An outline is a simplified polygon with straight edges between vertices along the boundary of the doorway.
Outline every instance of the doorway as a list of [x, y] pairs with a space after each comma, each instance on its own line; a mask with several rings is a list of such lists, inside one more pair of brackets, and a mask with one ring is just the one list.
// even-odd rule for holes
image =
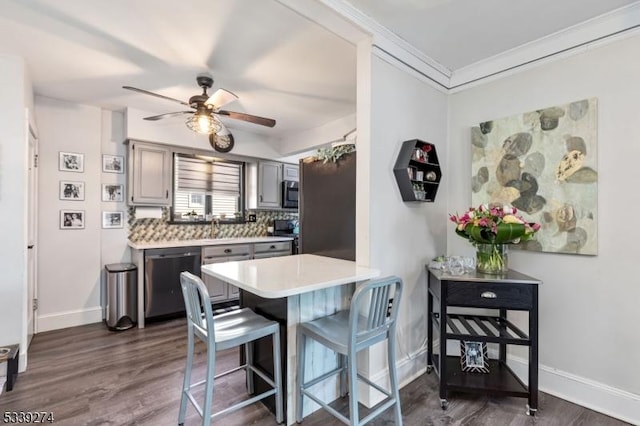
[[37, 317], [36, 313], [37, 307], [37, 237], [38, 223], [37, 219], [38, 207], [38, 140], [34, 129], [29, 120], [29, 114], [27, 111], [28, 155], [27, 159], [28, 165], [28, 183], [27, 206], [27, 304], [26, 308], [27, 314], [27, 347], [29, 346], [33, 337], [37, 330]]

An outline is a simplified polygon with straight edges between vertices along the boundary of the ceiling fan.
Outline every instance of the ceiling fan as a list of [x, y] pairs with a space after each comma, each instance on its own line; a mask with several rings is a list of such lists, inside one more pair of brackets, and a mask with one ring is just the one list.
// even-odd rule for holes
[[198, 75], [196, 79], [198, 86], [202, 88], [202, 94], [192, 96], [187, 102], [141, 89], [129, 86], [122, 86], [125, 89], [179, 103], [192, 109], [188, 111], [181, 111], [157, 115], [143, 118], [146, 120], [155, 121], [171, 117], [188, 115], [186, 122], [187, 127], [195, 132], [209, 135], [210, 142], [215, 149], [221, 152], [229, 152], [233, 146], [233, 137], [217, 117], [219, 115], [273, 128], [277, 124], [275, 120], [244, 113], [225, 110], [220, 109], [225, 105], [238, 99], [236, 95], [226, 89], [217, 89], [211, 96], [206, 91], [212, 87], [214, 80], [210, 74], [206, 73]]

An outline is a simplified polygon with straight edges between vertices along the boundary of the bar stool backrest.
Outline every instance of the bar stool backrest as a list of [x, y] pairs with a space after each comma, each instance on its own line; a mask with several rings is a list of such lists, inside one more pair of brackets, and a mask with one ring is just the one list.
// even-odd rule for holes
[[[394, 332], [402, 293], [402, 280], [394, 275], [382, 279], [370, 281], [357, 288], [352, 298], [349, 319], [349, 325], [353, 343], [359, 346], [368, 346], [382, 340], [386, 339], [387, 332]], [[368, 303], [363, 302], [369, 297]], [[363, 303], [366, 309], [361, 309]], [[389, 312], [389, 303], [392, 307]]]
[[208, 340], [213, 343], [215, 339], [213, 321], [213, 313], [211, 303], [202, 303], [202, 301], [209, 301], [210, 297], [206, 287], [198, 277], [186, 271], [180, 274], [181, 286], [184, 298], [188, 325], [191, 330], [203, 340]]

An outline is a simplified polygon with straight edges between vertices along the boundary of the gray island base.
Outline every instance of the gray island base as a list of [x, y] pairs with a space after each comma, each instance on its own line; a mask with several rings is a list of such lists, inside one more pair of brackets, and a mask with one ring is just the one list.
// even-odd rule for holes
[[[202, 273], [210, 275], [240, 288], [240, 304], [280, 323], [282, 354], [286, 354], [283, 360], [283, 385], [284, 383], [286, 424], [290, 425], [295, 423], [294, 406], [295, 400], [297, 357], [296, 350], [296, 340], [297, 324], [332, 314], [338, 310], [347, 308], [356, 284], [379, 276], [381, 271], [367, 267], [357, 266], [356, 262], [307, 254], [282, 257], [250, 260], [207, 265], [202, 266]], [[319, 366], [326, 371], [338, 365], [336, 357], [321, 345], [314, 342], [306, 347], [307, 366]], [[268, 372], [273, 373], [273, 364], [271, 360], [271, 339], [265, 339], [254, 346], [254, 356], [256, 363]], [[335, 383], [329, 380], [324, 386], [318, 386], [318, 395], [327, 402], [338, 398]], [[311, 413], [310, 404], [305, 400], [304, 415]], [[273, 410], [275, 401], [266, 399], [265, 404]], [[263, 383], [256, 379], [256, 392], [260, 392]]]

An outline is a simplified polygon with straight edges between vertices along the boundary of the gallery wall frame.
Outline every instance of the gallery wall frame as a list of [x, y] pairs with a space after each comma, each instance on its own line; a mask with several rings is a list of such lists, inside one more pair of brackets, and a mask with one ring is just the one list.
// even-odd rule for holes
[[123, 228], [124, 224], [124, 211], [102, 211], [102, 228], [105, 229]]
[[85, 182], [79, 181], [71, 181], [61, 180], [59, 184], [59, 199], [69, 201], [85, 201]]
[[67, 230], [85, 229], [85, 210], [60, 210], [60, 229]]
[[68, 152], [59, 151], [59, 170], [62, 171], [76, 172], [80, 173], [84, 172], [84, 154], [80, 153]]
[[124, 184], [102, 184], [102, 202], [124, 202]]
[[109, 173], [116, 173], [120, 174], [124, 173], [124, 156], [112, 155], [102, 154], [102, 172]]

